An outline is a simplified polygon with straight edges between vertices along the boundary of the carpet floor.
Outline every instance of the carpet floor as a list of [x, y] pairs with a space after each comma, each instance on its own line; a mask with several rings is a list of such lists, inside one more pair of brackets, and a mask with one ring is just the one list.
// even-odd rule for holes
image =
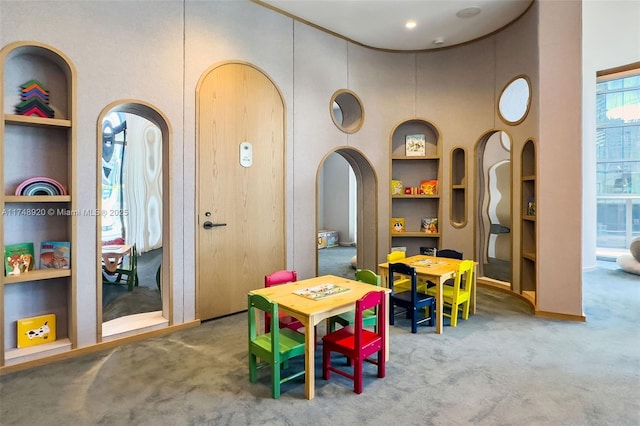
[[[206, 322], [198, 327], [147, 340], [6, 375], [0, 377], [0, 422], [3, 426], [24, 425], [317, 425], [393, 424], [414, 425], [640, 425], [640, 279], [617, 269], [600, 268], [583, 274], [583, 306], [587, 321], [583, 323], [547, 319], [531, 315], [528, 305], [514, 296], [487, 288], [478, 288], [478, 313], [454, 328], [445, 325], [444, 334], [436, 335], [432, 327], [421, 326], [417, 334], [410, 334], [408, 322], [401, 320], [390, 328], [390, 355], [385, 379], [376, 378], [374, 366], [366, 365], [363, 395], [354, 394], [350, 380], [334, 374], [329, 381], [321, 380], [321, 351], [316, 352], [316, 399], [305, 401], [303, 377], [284, 384], [280, 400], [270, 399], [269, 369], [263, 371], [257, 384], [248, 382], [246, 313]], [[289, 369], [301, 368], [301, 360], [290, 361]]]

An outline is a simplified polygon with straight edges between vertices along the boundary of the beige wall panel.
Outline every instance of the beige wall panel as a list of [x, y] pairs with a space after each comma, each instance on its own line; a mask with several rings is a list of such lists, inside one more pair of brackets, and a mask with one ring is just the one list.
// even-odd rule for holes
[[[472, 45], [423, 54], [419, 57], [419, 87], [417, 96], [418, 110], [417, 115], [433, 122], [441, 131], [441, 184], [439, 192], [441, 199], [441, 217], [438, 223], [442, 231], [441, 248], [453, 248], [463, 252], [466, 257], [470, 258], [474, 257], [474, 201], [473, 172], [475, 163], [473, 157], [475, 145], [479, 138], [494, 127], [494, 97], [493, 93], [494, 71], [494, 42], [491, 38]], [[459, 145], [467, 148], [468, 161], [467, 174], [468, 178], [467, 199], [468, 224], [463, 228], [453, 228], [449, 221], [450, 201], [450, 151]]]
[[582, 205], [581, 154], [581, 78], [577, 71], [581, 69], [581, 6], [579, 2], [543, 2], [540, 6], [540, 122], [540, 141], [538, 145], [538, 197], [537, 204], [538, 250], [537, 257], [538, 279], [538, 310], [572, 315], [582, 315], [581, 242], [581, 218], [580, 209]]
[[[28, 8], [23, 1], [1, 1], [0, 41], [2, 45], [19, 40], [31, 40], [46, 43], [61, 51], [70, 58], [77, 70], [77, 139], [78, 143], [77, 208], [89, 210], [96, 207], [96, 122], [101, 110], [108, 104], [120, 99], [138, 99], [151, 103], [167, 116], [177, 145], [172, 149], [171, 170], [172, 176], [181, 176], [183, 166], [181, 142], [182, 124], [182, 3], [173, 1], [155, 2], [152, 14], [146, 2], [46, 2], [30, 2]], [[96, 222], [94, 217], [78, 217], [78, 232], [79, 238], [76, 249], [78, 265], [78, 347], [90, 345], [96, 342]], [[174, 249], [173, 265], [182, 271], [183, 257], [181, 181], [173, 181], [174, 208], [171, 215], [173, 229], [172, 242]], [[174, 273], [174, 320], [180, 322], [193, 318], [185, 318], [182, 300], [182, 273]], [[23, 25], [27, 21], [38, 22], [38, 25]]]
[[388, 251], [389, 233], [388, 219], [390, 210], [389, 203], [389, 183], [391, 179], [389, 167], [389, 140], [392, 129], [400, 122], [414, 116], [415, 106], [415, 54], [391, 54], [349, 45], [349, 87], [362, 99], [365, 117], [364, 124], [360, 131], [348, 136], [348, 145], [362, 152], [372, 165], [377, 176], [378, 182], [378, 262], [384, 262]]
[[[188, 1], [185, 6], [185, 60], [184, 64], [185, 80], [184, 92], [185, 126], [184, 140], [185, 146], [185, 207], [185, 240], [195, 241], [195, 183], [195, 95], [197, 82], [206, 70], [215, 65], [229, 61], [237, 61], [249, 63], [259, 68], [272, 80], [285, 99], [286, 129], [286, 165], [287, 169], [285, 183], [287, 190], [286, 224], [287, 236], [288, 266], [293, 267], [292, 245], [291, 237], [293, 233], [293, 201], [291, 197], [293, 185], [293, 77], [293, 20], [248, 1]], [[195, 282], [194, 261], [186, 260], [192, 267], [186, 272], [189, 282]], [[185, 259], [195, 259], [194, 245], [185, 246]]]
[[315, 276], [316, 266], [316, 175], [321, 161], [334, 147], [345, 146], [347, 142], [347, 136], [335, 126], [329, 113], [329, 101], [336, 90], [347, 87], [347, 42], [310, 28], [304, 24], [295, 23], [294, 69], [295, 81], [293, 104], [295, 108], [293, 165], [294, 183], [292, 200], [296, 203], [293, 221], [293, 235], [294, 263], [300, 279]]
[[507, 132], [511, 138], [512, 148], [512, 198], [513, 202], [512, 231], [513, 284], [512, 288], [517, 292], [521, 291], [520, 274], [521, 223], [518, 219], [523, 208], [520, 203], [521, 198], [521, 169], [522, 149], [527, 140], [532, 139], [537, 142], [538, 138], [539, 117], [538, 113], [539, 103], [538, 88], [539, 90], [537, 39], [538, 10], [535, 4], [530, 10], [515, 23], [496, 35], [496, 75], [495, 94], [496, 104], [493, 109], [497, 112], [497, 103], [505, 87], [517, 76], [524, 75], [529, 78], [532, 94], [529, 112], [524, 121], [514, 126], [505, 124], [496, 113], [496, 128]]

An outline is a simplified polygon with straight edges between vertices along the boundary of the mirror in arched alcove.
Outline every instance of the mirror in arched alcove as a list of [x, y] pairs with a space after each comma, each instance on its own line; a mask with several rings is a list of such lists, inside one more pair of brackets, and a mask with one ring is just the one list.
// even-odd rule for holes
[[145, 117], [116, 107], [103, 116], [101, 125], [102, 133], [99, 145], [99, 169], [101, 176], [98, 200], [101, 214], [99, 219], [101, 252], [98, 260], [101, 264], [101, 288], [102, 336], [107, 337], [135, 325], [127, 325], [128, 318], [136, 314], [152, 313], [157, 317], [162, 317], [163, 303], [160, 288], [160, 267], [163, 256], [163, 228], [162, 224], [163, 208], [163, 137], [161, 129], [156, 124]]
[[503, 90], [500, 96], [498, 106], [498, 111], [499, 115], [504, 122], [511, 125], [519, 124], [525, 119], [529, 111], [531, 96], [531, 92], [530, 83], [527, 77], [523, 76], [518, 76], [509, 82]]
[[353, 170], [349, 163], [339, 154], [334, 152], [327, 157], [323, 163], [320, 170], [317, 183], [318, 239], [318, 275], [335, 275], [350, 278], [354, 278], [354, 258], [357, 254], [357, 181]]
[[478, 278], [487, 278], [505, 283], [512, 283], [512, 233], [511, 194], [512, 190], [511, 173], [511, 141], [507, 133], [501, 131], [488, 134], [480, 141], [477, 151], [477, 163], [476, 194], [478, 209], [476, 213], [477, 242], [476, 257], [479, 263]]

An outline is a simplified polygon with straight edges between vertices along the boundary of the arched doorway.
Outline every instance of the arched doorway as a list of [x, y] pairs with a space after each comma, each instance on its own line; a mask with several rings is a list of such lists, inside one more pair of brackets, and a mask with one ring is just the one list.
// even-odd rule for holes
[[[320, 163], [316, 177], [316, 219], [320, 216], [321, 203], [317, 189], [322, 185], [319, 181], [326, 160], [334, 153], [340, 155], [348, 164], [353, 171], [355, 178], [355, 188], [352, 192], [355, 214], [356, 229], [354, 233], [356, 246], [356, 267], [366, 269], [377, 270], [378, 258], [377, 220], [378, 216], [377, 209], [377, 177], [371, 164], [361, 152], [352, 148], [345, 147], [336, 149], [325, 156]], [[318, 256], [316, 256], [316, 275], [320, 272], [318, 268]], [[316, 233], [320, 230], [318, 220], [316, 220]], [[343, 183], [348, 186], [348, 181]]]
[[[97, 207], [101, 214], [97, 215], [98, 337], [100, 342], [169, 324], [170, 313], [171, 273], [170, 267], [161, 269], [158, 265], [169, 265], [171, 247], [168, 214], [171, 205], [169, 156], [170, 130], [166, 117], [153, 106], [145, 102], [134, 100], [126, 100], [112, 103], [103, 109], [98, 120], [98, 166]], [[120, 309], [104, 305], [105, 289], [113, 289], [112, 276], [104, 273], [103, 246], [110, 243], [137, 248], [129, 252], [130, 259], [121, 259], [131, 265], [132, 257], [136, 257], [135, 284], [130, 292], [126, 287], [121, 292]], [[141, 278], [140, 258], [149, 259], [153, 250], [156, 259], [153, 270]], [[110, 314], [107, 322], [103, 321], [107, 307]], [[136, 164], [127, 170], [126, 163]], [[153, 302], [152, 298], [159, 298], [159, 303]]]

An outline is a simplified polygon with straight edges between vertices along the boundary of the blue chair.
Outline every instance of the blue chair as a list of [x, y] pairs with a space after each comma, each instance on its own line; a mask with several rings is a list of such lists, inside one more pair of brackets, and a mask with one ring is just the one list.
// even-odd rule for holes
[[[393, 263], [389, 265], [389, 285], [391, 292], [389, 299], [390, 310], [389, 315], [390, 324], [394, 326], [395, 320], [395, 306], [405, 308], [408, 317], [411, 321], [411, 333], [417, 333], [417, 324], [427, 322], [431, 326], [435, 326], [435, 297], [426, 294], [417, 290], [418, 283], [416, 269], [403, 263]], [[394, 288], [394, 282], [397, 279], [405, 279], [409, 277], [411, 284], [410, 290], [404, 291], [396, 292]], [[418, 312], [424, 311], [425, 315], [423, 319], [418, 319]]]

